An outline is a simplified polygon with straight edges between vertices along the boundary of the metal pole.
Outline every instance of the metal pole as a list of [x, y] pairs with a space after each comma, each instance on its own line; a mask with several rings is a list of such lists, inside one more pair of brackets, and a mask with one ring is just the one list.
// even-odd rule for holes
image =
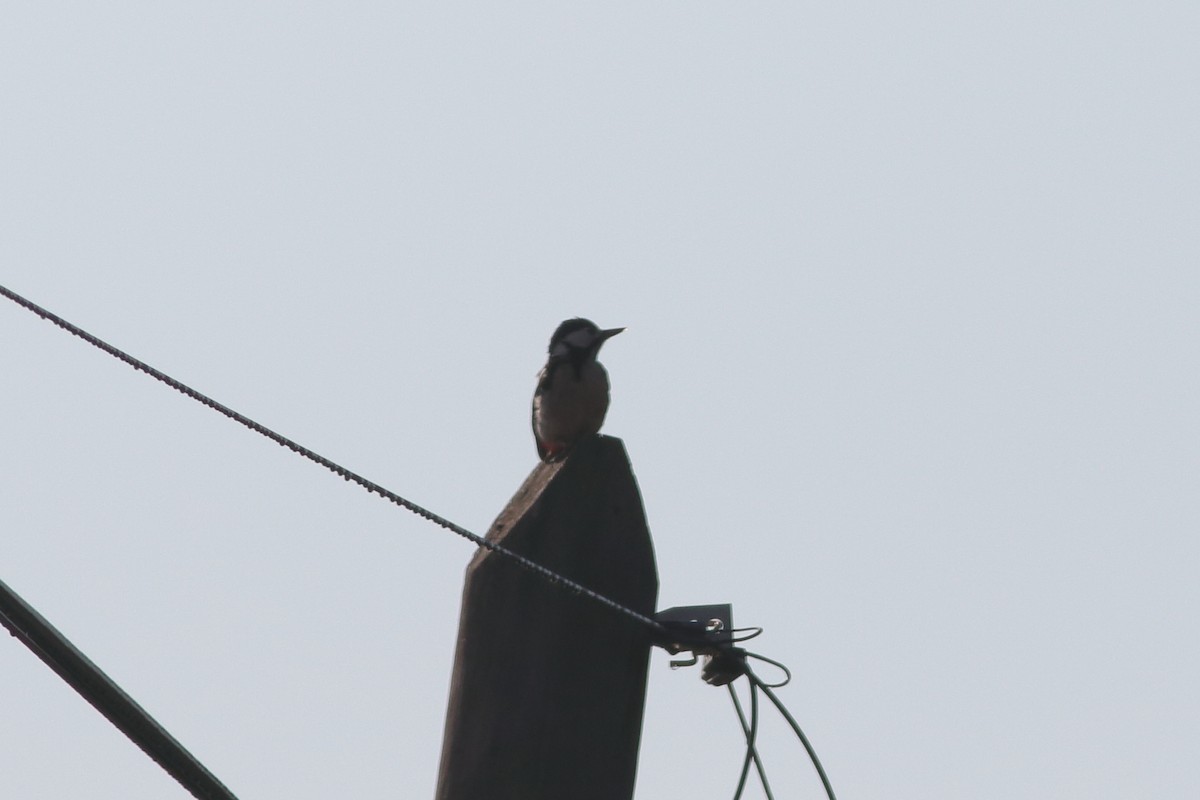
[[236, 800], [235, 795], [228, 789], [143, 709], [43, 617], [0, 580], [0, 622], [16, 637], [195, 797], [201, 800]]

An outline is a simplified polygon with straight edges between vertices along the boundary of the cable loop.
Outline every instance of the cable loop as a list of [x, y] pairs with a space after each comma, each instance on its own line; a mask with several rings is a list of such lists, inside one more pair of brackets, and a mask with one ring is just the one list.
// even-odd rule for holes
[[[780, 662], [750, 651], [744, 651], [745, 658], [753, 658], [772, 665], [781, 670], [784, 674], [784, 679], [776, 683], [761, 683], [765, 688], [779, 688], [785, 686], [791, 682], [792, 674], [789, 668]], [[750, 673], [748, 665], [745, 672]]]
[[[757, 637], [763, 633], [764, 629], [758, 626], [735, 628], [730, 631], [731, 637], [728, 641], [731, 643], [738, 643], [752, 639]], [[737, 633], [749, 631], [747, 635], [738, 636]]]

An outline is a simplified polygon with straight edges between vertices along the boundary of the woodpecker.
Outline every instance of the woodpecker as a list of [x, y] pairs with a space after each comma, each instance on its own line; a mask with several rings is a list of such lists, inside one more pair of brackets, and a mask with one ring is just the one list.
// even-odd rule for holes
[[561, 460], [580, 439], [599, 432], [609, 406], [609, 381], [606, 371], [596, 359], [599, 349], [606, 340], [622, 332], [625, 328], [601, 329], [588, 319], [576, 318], [563, 321], [551, 336], [547, 363], [540, 373], [532, 405], [532, 425], [539, 458], [548, 462]]

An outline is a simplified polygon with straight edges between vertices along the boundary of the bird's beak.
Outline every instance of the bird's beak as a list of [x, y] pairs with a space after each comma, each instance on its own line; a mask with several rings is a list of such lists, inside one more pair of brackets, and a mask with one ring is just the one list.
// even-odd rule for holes
[[624, 331], [624, 327], [619, 328], [600, 330], [600, 341], [606, 340]]

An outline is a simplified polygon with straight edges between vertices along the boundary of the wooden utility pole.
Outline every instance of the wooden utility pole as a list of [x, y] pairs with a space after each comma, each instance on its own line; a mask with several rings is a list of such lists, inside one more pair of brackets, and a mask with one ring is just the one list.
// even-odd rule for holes
[[[651, 640], [649, 631], [629, 618], [550, 583], [499, 554], [480, 549], [467, 568], [436, 800], [630, 800], [633, 794]], [[491, 527], [487, 538], [642, 614], [653, 615], [657, 593], [657, 572], [640, 495], [622, 441], [598, 435], [577, 445], [564, 463], [538, 465]]]

